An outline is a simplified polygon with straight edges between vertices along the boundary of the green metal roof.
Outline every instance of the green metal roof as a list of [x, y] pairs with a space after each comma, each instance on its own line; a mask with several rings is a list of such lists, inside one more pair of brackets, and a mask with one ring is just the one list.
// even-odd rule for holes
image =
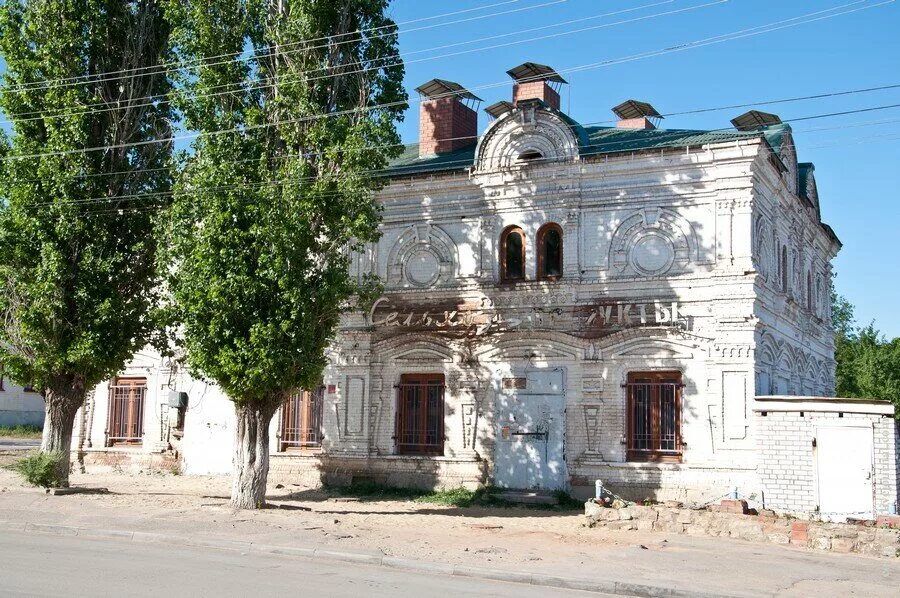
[[[751, 139], [761, 137], [765, 138], [776, 154], [780, 154], [781, 145], [786, 131], [791, 130], [788, 124], [780, 124], [753, 131], [717, 130], [654, 129], [650, 130], [620, 129], [613, 127], [584, 127], [564, 114], [559, 113], [570, 125], [579, 141], [579, 150], [581, 157], [679, 147], [693, 147], [709, 144]], [[448, 171], [463, 170], [474, 165], [475, 145], [444, 154], [418, 157], [418, 144], [405, 145], [404, 153], [390, 162], [386, 175], [390, 177]]]

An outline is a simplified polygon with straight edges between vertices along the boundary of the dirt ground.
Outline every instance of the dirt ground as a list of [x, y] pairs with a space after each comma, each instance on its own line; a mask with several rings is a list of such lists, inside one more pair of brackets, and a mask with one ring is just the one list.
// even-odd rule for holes
[[715, 538], [698, 538], [649, 532], [600, 530], [584, 527], [584, 516], [578, 511], [567, 513], [520, 508], [458, 508], [396, 500], [358, 500], [331, 496], [320, 490], [296, 486], [270, 487], [268, 510], [235, 512], [227, 505], [230, 480], [226, 477], [179, 476], [168, 474], [72, 474], [72, 485], [108, 489], [108, 493], [53, 496], [25, 486], [14, 473], [0, 469], [0, 520], [58, 524], [105, 529], [120, 529], [290, 545], [340, 549], [438, 562], [584, 578], [595, 576], [694, 589], [756, 595], [757, 588], [767, 595], [799, 595], [842, 588], [844, 595], [897, 596], [900, 585], [900, 562], [852, 555], [830, 555], [798, 549]]

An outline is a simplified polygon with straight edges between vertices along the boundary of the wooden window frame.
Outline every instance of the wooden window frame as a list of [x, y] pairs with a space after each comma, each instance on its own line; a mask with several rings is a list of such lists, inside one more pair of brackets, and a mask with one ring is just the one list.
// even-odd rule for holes
[[[564, 239], [563, 230], [561, 226], [555, 223], [546, 223], [538, 231], [536, 238], [537, 256], [537, 276], [538, 280], [555, 281], [561, 279], [563, 275], [564, 255]], [[545, 239], [548, 232], [555, 231], [558, 233], [560, 242], [559, 251], [559, 275], [547, 275], [545, 271]]]
[[[500, 239], [499, 250], [500, 278], [502, 282], [511, 283], [527, 280], [526, 271], [526, 237], [522, 228], [516, 225], [512, 225], [505, 228], [502, 233]], [[513, 278], [508, 275], [507, 264], [507, 242], [510, 235], [515, 233], [519, 235], [522, 241], [521, 255], [522, 269], [522, 276]]]
[[[640, 462], [681, 463], [683, 458], [682, 422], [683, 418], [683, 393], [682, 372], [675, 370], [666, 371], [634, 371], [628, 373], [627, 383], [623, 385], [626, 391], [626, 427], [625, 440], [627, 461]], [[649, 424], [652, 448], [636, 448], [634, 412], [635, 393], [640, 386], [647, 386], [650, 394], [650, 420]], [[663, 386], [674, 385], [674, 450], [661, 449], [660, 413], [661, 409], [661, 391]]]
[[[444, 431], [446, 415], [445, 378], [443, 373], [416, 373], [414, 374], [403, 374], [397, 389], [395, 416], [395, 433], [394, 437], [396, 453], [400, 455], [421, 456], [443, 456], [445, 436]], [[424, 406], [418, 415], [418, 429], [415, 434], [419, 442], [406, 442], [409, 433], [404, 428], [404, 423], [407, 419], [406, 414], [409, 407], [406, 403], [408, 399], [403, 394], [416, 389], [416, 401], [422, 403], [424, 398]], [[428, 442], [428, 423], [430, 412], [427, 392], [433, 388], [439, 395], [437, 410], [437, 429], [433, 430], [434, 442]]]
[[[144, 431], [144, 413], [146, 406], [146, 396], [148, 388], [147, 378], [141, 377], [118, 377], [113, 380], [109, 387], [109, 398], [107, 412], [107, 446], [123, 445], [128, 446], [142, 446]], [[139, 392], [139, 396], [131, 396], [120, 398], [116, 398], [116, 389], [129, 388]], [[124, 418], [120, 420], [121, 409], [128, 409], [127, 413]], [[124, 423], [126, 430], [133, 429], [133, 433], [125, 434], [121, 427]], [[127, 405], [121, 406], [115, 403], [127, 401]]]
[[291, 394], [282, 406], [279, 421], [279, 452], [316, 452], [321, 450], [325, 386], [320, 386], [313, 391], [301, 390]]

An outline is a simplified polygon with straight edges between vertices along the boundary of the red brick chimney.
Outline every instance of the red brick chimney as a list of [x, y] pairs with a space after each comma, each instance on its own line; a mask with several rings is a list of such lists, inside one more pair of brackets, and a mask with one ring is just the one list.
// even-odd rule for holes
[[548, 66], [530, 62], [526, 62], [506, 72], [515, 80], [513, 88], [512, 103], [517, 105], [520, 100], [533, 99], [539, 99], [556, 110], [560, 110], [560, 95], [558, 89], [566, 81], [552, 68]]
[[451, 152], [472, 145], [477, 143], [477, 119], [476, 104], [482, 100], [455, 82], [438, 79], [434, 79], [416, 88], [422, 97], [420, 108], [419, 155], [426, 156]]
[[616, 128], [638, 130], [652, 130], [657, 128], [656, 122], [663, 117], [657, 112], [653, 106], [648, 103], [634, 100], [628, 100], [611, 109], [619, 119], [616, 124]]

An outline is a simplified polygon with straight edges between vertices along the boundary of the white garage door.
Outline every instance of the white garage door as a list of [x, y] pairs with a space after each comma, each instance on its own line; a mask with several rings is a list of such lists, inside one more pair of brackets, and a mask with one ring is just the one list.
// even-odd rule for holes
[[874, 518], [873, 483], [873, 431], [871, 427], [843, 427], [819, 427], [816, 432], [818, 487], [819, 485], [819, 507], [822, 517], [834, 521], [843, 521], [849, 517], [858, 518]]

